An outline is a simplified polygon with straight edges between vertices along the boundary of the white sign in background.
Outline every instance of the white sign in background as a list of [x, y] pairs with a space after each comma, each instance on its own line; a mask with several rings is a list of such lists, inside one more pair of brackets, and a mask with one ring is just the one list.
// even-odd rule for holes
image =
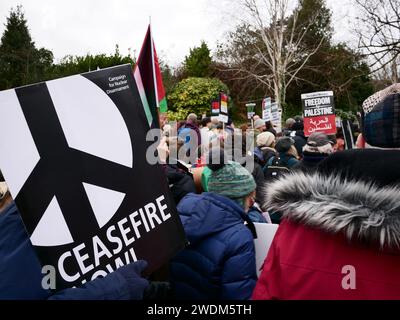
[[271, 107], [272, 102], [270, 97], [268, 97], [263, 100], [262, 113], [263, 111], [262, 116], [263, 120], [267, 121], [271, 121], [272, 118]]

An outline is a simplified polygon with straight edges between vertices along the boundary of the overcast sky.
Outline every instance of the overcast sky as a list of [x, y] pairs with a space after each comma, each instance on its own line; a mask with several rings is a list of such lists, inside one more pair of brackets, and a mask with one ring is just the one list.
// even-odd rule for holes
[[[230, 1], [218, 0], [70, 0], [66, 1], [54, 0], [0, 0], [0, 34], [4, 32], [4, 26], [11, 7], [22, 4], [24, 9], [32, 37], [38, 47], [43, 47], [52, 50], [57, 60], [68, 54], [78, 55], [114, 52], [115, 44], [119, 44], [121, 53], [128, 54], [128, 47], [138, 55], [151, 15], [154, 41], [161, 57], [169, 63], [175, 65], [179, 64], [188, 53], [190, 48], [199, 45], [201, 40], [205, 40], [211, 49], [215, 48], [216, 42], [223, 37], [226, 31], [233, 27], [234, 22], [230, 13]], [[350, 24], [355, 12], [349, 4], [352, 0], [327, 0], [328, 6], [332, 9], [335, 32], [335, 40], [340, 41], [347, 41], [351, 40]]]

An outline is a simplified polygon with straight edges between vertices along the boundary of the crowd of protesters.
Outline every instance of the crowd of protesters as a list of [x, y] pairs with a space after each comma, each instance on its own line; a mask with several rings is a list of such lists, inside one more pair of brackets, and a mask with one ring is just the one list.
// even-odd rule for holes
[[[215, 118], [204, 117], [200, 119], [192, 112], [184, 122], [169, 123], [165, 116], [160, 123], [163, 136], [158, 149], [161, 162], [188, 240], [190, 244], [167, 264], [168, 276], [163, 279], [165, 286], [145, 279], [140, 275], [146, 262], [140, 261], [121, 268], [102, 279], [97, 279], [86, 284], [81, 288], [64, 290], [53, 295], [40, 287], [41, 275], [38, 261], [23, 226], [20, 216], [4, 182], [0, 182], [0, 281], [0, 298], [57, 299], [140, 299], [150, 296], [185, 299], [400, 299], [400, 294], [400, 185], [400, 129], [400, 85], [396, 84], [368, 98], [362, 106], [356, 149], [345, 145], [343, 135], [331, 136], [318, 132], [305, 136], [303, 119], [299, 117], [287, 119], [282, 133], [256, 115], [252, 126], [246, 124], [237, 129], [232, 121], [221, 123]], [[254, 239], [257, 235], [254, 223], [275, 223], [280, 224], [258, 278], [256, 269]], [[346, 273], [342, 270], [354, 270], [354, 278], [346, 282]]]

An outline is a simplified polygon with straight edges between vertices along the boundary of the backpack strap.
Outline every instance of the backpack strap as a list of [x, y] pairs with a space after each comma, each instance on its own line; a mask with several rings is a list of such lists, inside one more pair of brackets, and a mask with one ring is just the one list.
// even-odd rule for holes
[[245, 224], [251, 232], [253, 237], [253, 239], [257, 239], [257, 234], [256, 229], [254, 224], [251, 220], [247, 215], [247, 213], [244, 219], [245, 220]]

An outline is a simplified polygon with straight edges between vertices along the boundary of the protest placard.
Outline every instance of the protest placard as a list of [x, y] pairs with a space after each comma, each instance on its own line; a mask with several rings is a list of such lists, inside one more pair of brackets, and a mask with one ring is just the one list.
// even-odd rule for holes
[[252, 119], [252, 118], [255, 114], [254, 107], [255, 109], [256, 104], [254, 103], [248, 103], [246, 104], [247, 112], [247, 117], [248, 119]]
[[143, 88], [134, 80], [131, 65], [124, 65], [0, 92], [0, 166], [19, 210], [33, 246], [42, 264], [52, 266], [56, 269], [57, 289], [76, 286], [109, 273], [126, 264], [141, 259], [148, 261], [149, 265], [147, 272], [152, 272], [164, 264], [185, 245], [184, 232], [173, 201], [169, 194], [167, 181], [160, 166], [148, 164], [145, 153], [151, 142], [146, 141], [148, 125], [141, 98]]
[[228, 122], [228, 96], [224, 93], [221, 92], [220, 94], [219, 103], [220, 110], [219, 111], [219, 121], [226, 123]]
[[271, 123], [278, 134], [279, 133], [282, 131], [282, 123], [281, 125], [282, 119], [282, 111], [279, 107], [279, 103], [275, 102], [271, 104]]
[[272, 119], [272, 112], [271, 108], [272, 106], [272, 102], [270, 97], [266, 97], [268, 98], [263, 99], [262, 104], [262, 119], [265, 121], [271, 121]]
[[314, 132], [322, 132], [328, 135], [336, 133], [336, 120], [334, 106], [334, 97], [332, 91], [325, 91], [323, 92], [318, 92], [303, 94], [301, 96], [303, 108], [304, 120], [304, 130], [305, 136], [310, 136]]
[[215, 119], [215, 118], [219, 119], [220, 107], [220, 103], [219, 99], [218, 99], [211, 101], [211, 119]]

